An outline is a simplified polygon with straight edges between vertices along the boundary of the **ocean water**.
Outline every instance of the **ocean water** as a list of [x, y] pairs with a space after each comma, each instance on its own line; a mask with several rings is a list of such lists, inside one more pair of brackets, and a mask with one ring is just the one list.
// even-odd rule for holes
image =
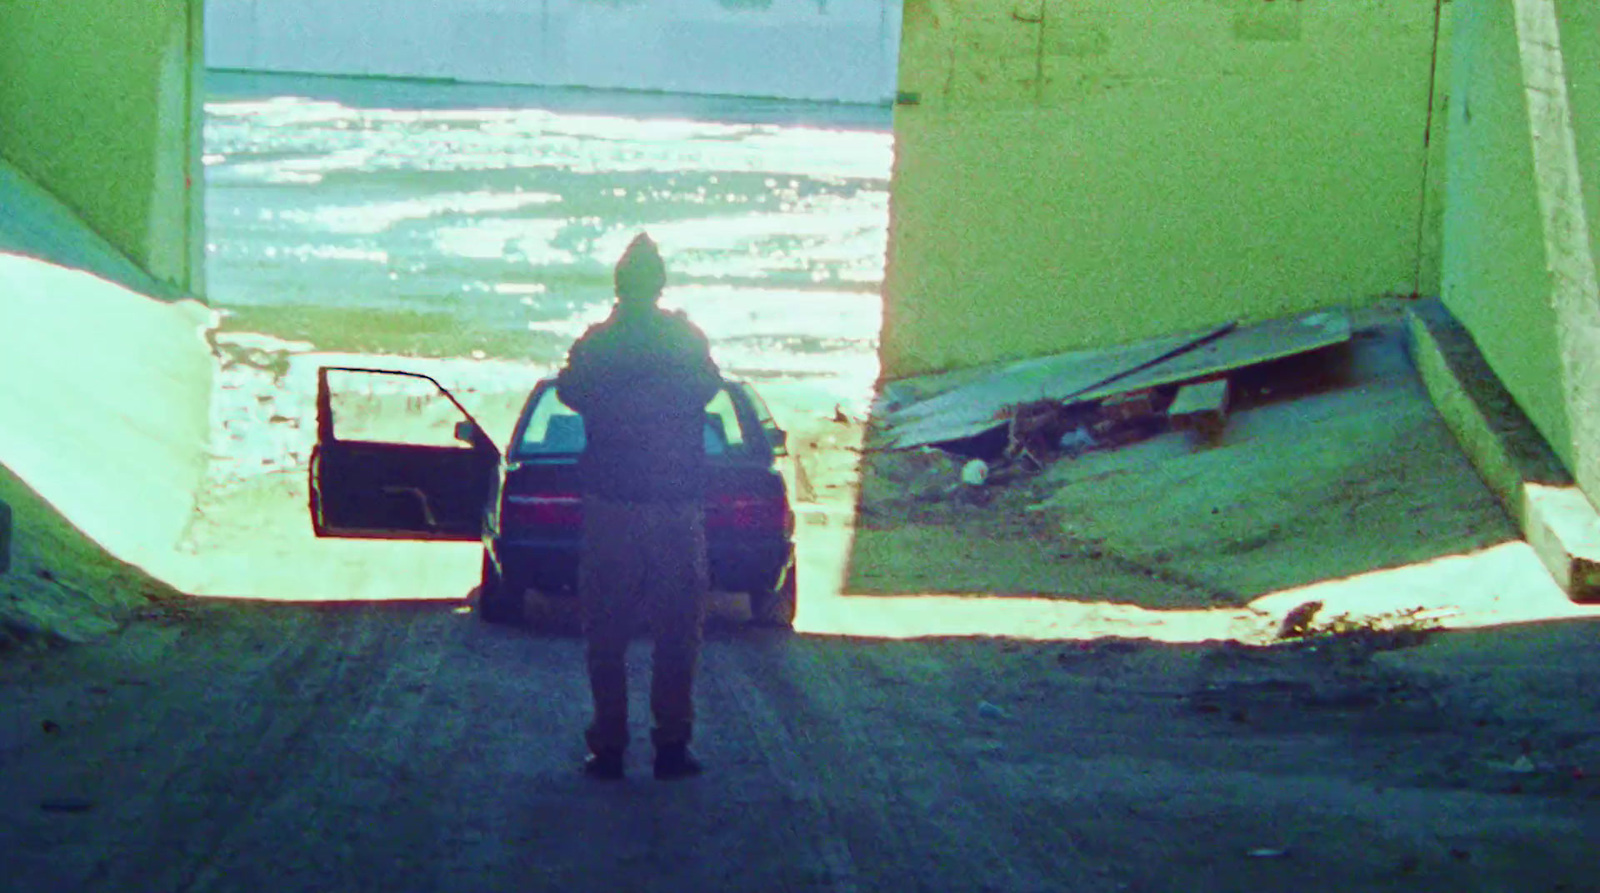
[[685, 309], [712, 339], [714, 355], [727, 370], [752, 377], [835, 379], [852, 390], [875, 378], [893, 141], [888, 108], [415, 82], [214, 73], [209, 77], [205, 132], [208, 291], [233, 337], [280, 339], [306, 351], [546, 365], [558, 362], [582, 328], [609, 312], [612, 265], [636, 232], [647, 231], [660, 244], [670, 271], [665, 304]]

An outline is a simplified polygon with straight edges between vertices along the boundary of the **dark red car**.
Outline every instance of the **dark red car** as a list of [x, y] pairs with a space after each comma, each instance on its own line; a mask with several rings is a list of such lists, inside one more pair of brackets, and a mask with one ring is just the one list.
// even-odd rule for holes
[[[341, 537], [482, 540], [484, 548], [478, 610], [482, 619], [496, 624], [520, 621], [527, 588], [551, 597], [575, 595], [583, 510], [575, 479], [577, 459], [585, 444], [582, 418], [561, 402], [552, 378], [538, 382], [527, 398], [504, 454], [452, 394], [427, 375], [389, 370], [323, 367], [318, 376], [317, 441], [310, 463], [310, 511], [318, 537]], [[712, 589], [748, 593], [754, 622], [791, 627], [796, 609], [794, 518], [776, 460], [786, 454], [785, 436], [750, 382], [726, 378], [722, 389], [706, 408], [705, 443], [709, 472], [705, 507]], [[416, 401], [430, 399], [456, 420], [448, 442], [377, 440], [368, 430], [350, 434], [341, 426], [329, 374], [402, 377]], [[354, 403], [347, 413], [357, 420], [371, 409]]]

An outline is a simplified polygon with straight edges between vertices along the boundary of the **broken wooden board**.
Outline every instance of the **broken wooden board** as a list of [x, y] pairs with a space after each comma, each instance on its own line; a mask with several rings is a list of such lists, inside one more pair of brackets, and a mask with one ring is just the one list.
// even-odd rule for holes
[[984, 377], [881, 417], [881, 448], [902, 449], [976, 436], [1004, 424], [1007, 407], [1042, 400], [1067, 401], [1077, 392], [1096, 387], [1123, 374], [1226, 333], [1232, 324], [1205, 331], [1105, 349], [1078, 351], [1008, 364], [993, 371]]
[[1195, 431], [1206, 437], [1216, 438], [1225, 426], [1230, 385], [1225, 377], [1212, 380], [1188, 384], [1181, 387], [1167, 412], [1169, 422], [1174, 428]]
[[1295, 317], [1268, 321], [1238, 328], [1225, 337], [1208, 342], [1158, 365], [1122, 378], [1103, 388], [1097, 388], [1077, 395], [1076, 400], [1094, 400], [1133, 390], [1200, 379], [1348, 342], [1352, 334], [1349, 315], [1341, 310], [1315, 312]]
[[1118, 394], [1205, 377], [1342, 343], [1351, 337], [1348, 315], [1339, 311], [1324, 311], [1237, 328], [1232, 323], [1201, 332], [1147, 341], [1103, 350], [1079, 351], [1005, 365], [986, 377], [883, 416], [874, 448], [901, 449], [960, 440], [988, 432], [1005, 424], [1007, 406], [1047, 399], [1065, 403], [1103, 399]]

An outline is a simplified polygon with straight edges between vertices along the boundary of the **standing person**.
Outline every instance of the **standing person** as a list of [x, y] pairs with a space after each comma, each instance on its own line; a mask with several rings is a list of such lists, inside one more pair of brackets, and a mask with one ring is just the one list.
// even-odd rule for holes
[[639, 608], [647, 612], [654, 638], [651, 695], [655, 778], [672, 780], [700, 774], [702, 767], [688, 750], [693, 724], [692, 686], [699, 654], [708, 575], [703, 511], [705, 406], [720, 390], [721, 378], [704, 334], [680, 312], [666, 312], [656, 305], [665, 284], [665, 267], [654, 243], [643, 233], [632, 241], [615, 268], [616, 303], [608, 319], [590, 328], [573, 346], [556, 382], [560, 399], [583, 417], [587, 441], [578, 465], [585, 513], [579, 579], [594, 716], [586, 735], [589, 751], [584, 773], [599, 779], [621, 779], [629, 735], [625, 653]]

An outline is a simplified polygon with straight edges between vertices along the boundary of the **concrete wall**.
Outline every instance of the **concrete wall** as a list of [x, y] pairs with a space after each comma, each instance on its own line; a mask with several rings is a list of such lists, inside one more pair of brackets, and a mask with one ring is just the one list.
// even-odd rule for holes
[[1226, 319], [1258, 319], [1397, 293], [1436, 293], [1437, 234], [1426, 232], [1426, 158], [1437, 15], [1434, 2], [1266, 3], [1246, 0], [907, 0], [900, 62], [902, 103], [895, 111], [897, 158], [893, 190], [883, 349], [885, 374], [893, 377], [1171, 333]]
[[1562, 374], [1553, 307], [1550, 303], [1541, 215], [1534, 183], [1533, 157], [1513, 9], [1510, 0], [1469, 1], [1457, 13], [1453, 43], [1454, 55], [1443, 293], [1445, 304], [1465, 324], [1503, 382], [1554, 448], [1570, 442], [1561, 387]]
[[[147, 294], [157, 284], [47, 192], [0, 161], [0, 449], [0, 465], [26, 485], [10, 484], [12, 498], [22, 489], [44, 504], [16, 529], [18, 568], [0, 580], [0, 629], [14, 620], [43, 631], [76, 629], [100, 613], [89, 603], [102, 594], [77, 575], [88, 558], [81, 548], [84, 535], [114, 557], [174, 583], [180, 562], [174, 549], [191, 519], [207, 467], [214, 360], [201, 328], [211, 323], [211, 312], [197, 300]], [[30, 563], [79, 588], [63, 591], [28, 580]]]
[[1600, 258], [1600, 5], [1586, 0], [1563, 0], [1559, 5], [1569, 91], [1575, 128], [1578, 165], [1585, 175], [1582, 184], [1592, 254]]
[[1456, 11], [1443, 295], [1448, 308], [1465, 324], [1499, 378], [1575, 475], [1591, 499], [1600, 499], [1600, 297], [1595, 284], [1595, 257], [1600, 254], [1593, 226], [1600, 207], [1600, 10], [1585, 0], [1463, 0]]
[[[1545, 180], [1547, 236], [1554, 236], [1559, 257], [1551, 258], [1553, 298], [1564, 370], [1563, 379], [1570, 437], [1569, 462], [1580, 485], [1593, 503], [1600, 506], [1600, 283], [1595, 272], [1600, 253], [1600, 7], [1590, 0], [1561, 0], [1552, 4], [1558, 13], [1568, 107], [1565, 123], [1571, 128], [1571, 165], [1557, 163], [1547, 166]], [[1551, 193], [1564, 193], [1567, 198], [1550, 207]], [[1574, 231], [1558, 234], [1553, 232], [1571, 224]], [[1536, 121], [1535, 139], [1546, 133]], [[1537, 14], [1531, 7], [1524, 13]]]
[[[5, 349], [0, 351], [0, 465], [14, 473], [69, 523], [114, 556], [173, 583], [181, 562], [175, 549], [191, 518], [207, 467], [213, 358], [201, 330], [211, 315], [199, 302], [155, 300], [81, 270], [0, 251], [0, 332], [5, 332]], [[26, 531], [18, 530], [19, 553], [33, 548]]]
[[65, 203], [123, 253], [166, 284], [199, 293], [203, 283], [203, 216], [200, 132], [201, 97], [193, 88], [201, 71], [201, 0], [53, 0], [0, 4], [0, 155]]
[[207, 55], [211, 67], [312, 73], [447, 78], [455, 80], [883, 103], [893, 97], [900, 14], [899, 0], [455, 0], [339, 0], [207, 0]]

